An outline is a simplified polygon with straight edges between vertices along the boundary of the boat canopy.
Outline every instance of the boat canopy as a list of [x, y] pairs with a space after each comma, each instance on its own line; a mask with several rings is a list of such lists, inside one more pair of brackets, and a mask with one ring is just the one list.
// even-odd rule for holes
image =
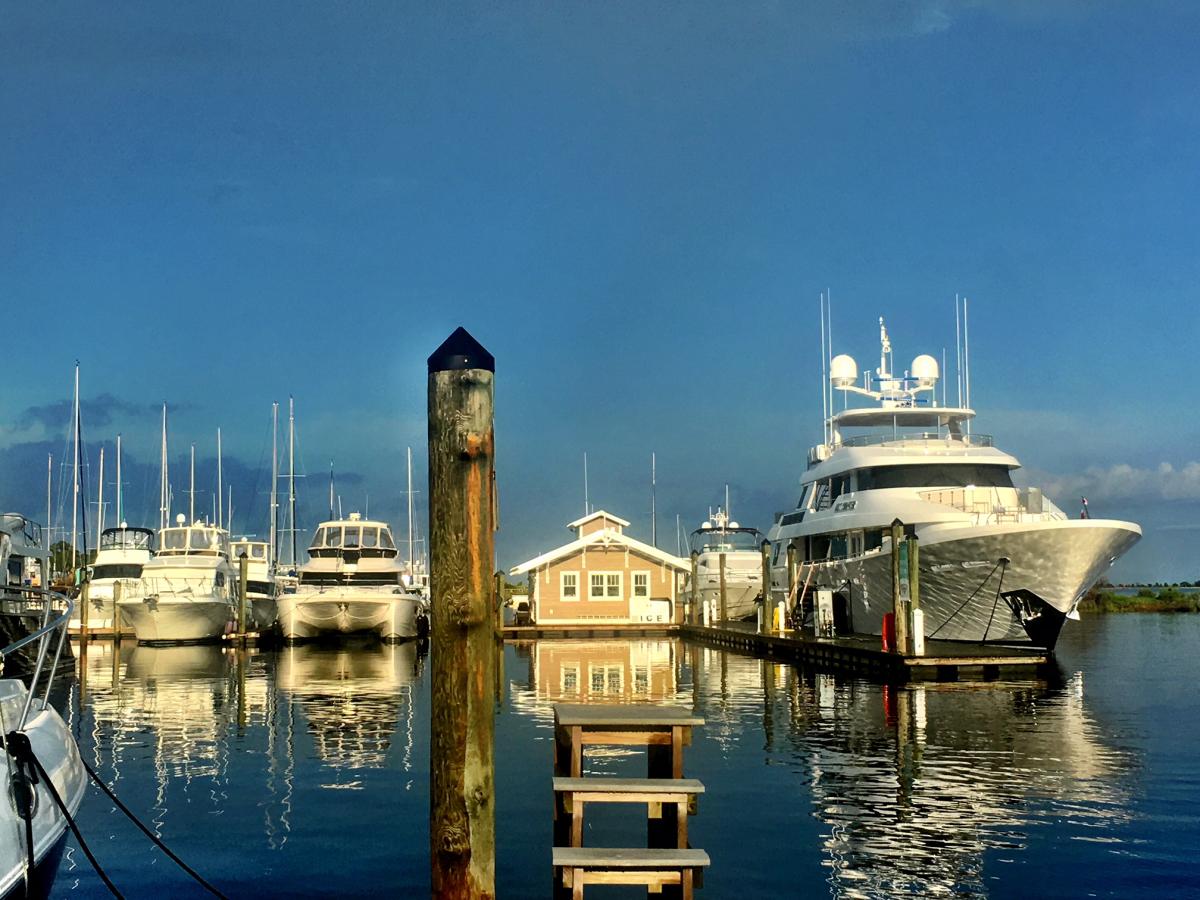
[[938, 407], [921, 405], [917, 406], [868, 407], [848, 409], [836, 414], [833, 419], [836, 429], [859, 427], [936, 428], [948, 427], [952, 433], [957, 431], [957, 426], [976, 417], [973, 410], [960, 407]]
[[309, 549], [310, 555], [330, 556], [337, 555], [343, 550], [362, 551], [375, 551], [377, 555], [394, 555], [396, 548], [389, 528], [386, 524], [375, 522], [362, 522], [355, 519], [323, 523], [316, 531]]
[[161, 529], [160, 534], [160, 546], [159, 555], [188, 555], [192, 554], [229, 555], [228, 536], [224, 531], [212, 526], [195, 525]]
[[700, 528], [693, 532], [691, 536], [692, 549], [701, 553], [741, 552], [759, 550], [764, 537], [757, 529], [733, 525], [728, 527]]
[[146, 528], [121, 526], [104, 530], [100, 536], [99, 550], [141, 550], [154, 551], [154, 532]]
[[232, 554], [235, 559], [244, 554], [248, 559], [257, 560], [265, 560], [267, 557], [269, 546], [267, 542], [240, 540], [232, 541]]

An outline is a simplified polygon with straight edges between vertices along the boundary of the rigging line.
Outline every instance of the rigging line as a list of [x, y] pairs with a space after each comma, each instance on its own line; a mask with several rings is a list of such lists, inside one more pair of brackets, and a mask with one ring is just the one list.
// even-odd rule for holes
[[118, 798], [115, 794], [103, 781], [86, 760], [81, 757], [81, 762], [91, 778], [113, 802], [151, 841], [181, 868], [202, 886], [215, 896], [224, 900], [229, 899], [206, 880], [168, 848], [163, 841], [146, 827]]
[[998, 562], [993, 568], [965, 601], [946, 619], [942, 623], [939, 627], [927, 636], [927, 639], [932, 639], [956, 616], [961, 612], [987, 583], [1002, 563]]
[[1001, 557], [998, 564], [1002, 565], [992, 609], [982, 638], [980, 643], [985, 643], [987, 638], [997, 605], [1001, 595], [1003, 580], [1007, 565], [1009, 561], [1007, 557]]

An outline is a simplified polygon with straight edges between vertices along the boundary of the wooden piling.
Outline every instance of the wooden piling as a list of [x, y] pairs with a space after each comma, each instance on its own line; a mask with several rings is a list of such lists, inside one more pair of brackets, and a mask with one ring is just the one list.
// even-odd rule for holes
[[891, 524], [892, 578], [892, 590], [895, 642], [895, 651], [901, 655], [907, 654], [909, 645], [908, 613], [907, 594], [908, 590], [907, 571], [903, 572], [907, 550], [904, 538], [904, 528], [901, 520], [897, 519]]
[[726, 553], [722, 552], [719, 555], [719, 609], [721, 622], [728, 621], [727, 603], [726, 588], [727, 590], [726, 577]]
[[114, 581], [112, 602], [113, 606], [112, 622], [114, 646], [120, 647], [122, 639], [123, 625], [120, 613], [120, 603], [123, 597], [124, 589], [123, 582], [120, 580]]
[[771, 629], [771, 619], [773, 614], [770, 599], [770, 542], [764, 539], [760, 546], [762, 574], [762, 599], [759, 633], [768, 633]]
[[494, 357], [460, 327], [428, 358], [428, 451], [430, 512], [431, 638], [430, 836], [432, 896], [440, 898], [490, 898], [495, 896], [494, 746], [493, 695], [495, 655], [492, 600], [494, 439], [493, 422]]
[[699, 607], [698, 572], [698, 562], [699, 552], [693, 549], [690, 554], [691, 568], [689, 621], [694, 625], [701, 625], [703, 616]]
[[248, 559], [244, 551], [240, 555], [238, 560], [239, 570], [239, 596], [238, 619], [238, 640], [244, 643], [246, 638], [246, 629], [248, 594]]
[[[789, 542], [786, 553], [787, 573], [787, 602], [799, 605], [801, 600], [796, 591], [797, 567], [797, 550], [793, 543]], [[802, 607], [796, 613], [793, 619], [799, 629], [804, 621]], [[786, 620], [781, 623], [781, 628], [786, 630], [788, 625]], [[787, 609], [785, 604], [785, 616], [792, 611]]]
[[86, 636], [88, 632], [90, 597], [90, 581], [84, 581], [80, 588], [79, 600], [80, 604], [80, 634]]
[[910, 619], [908, 631], [909, 643], [906, 652], [911, 655], [918, 654], [918, 650], [924, 648], [923, 633], [918, 641], [917, 628], [917, 619], [922, 618], [914, 615], [920, 608], [918, 562], [919, 564], [919, 542], [915, 535], [906, 539], [907, 551], [908, 577], [908, 610]]

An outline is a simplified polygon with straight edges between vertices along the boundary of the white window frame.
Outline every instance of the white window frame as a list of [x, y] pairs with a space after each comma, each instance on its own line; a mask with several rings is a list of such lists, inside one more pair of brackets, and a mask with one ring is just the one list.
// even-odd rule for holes
[[[579, 602], [581, 598], [580, 585], [580, 572], [576, 570], [560, 572], [560, 599], [565, 602]], [[569, 575], [575, 579], [575, 592], [574, 596], [568, 596], [565, 591], [566, 583], [566, 579]]]
[[[626, 599], [623, 592], [623, 573], [619, 571], [589, 571], [588, 576], [588, 601], [619, 602]], [[597, 577], [602, 578], [601, 595], [595, 595], [592, 579]], [[613, 596], [608, 595], [610, 580], [616, 578], [617, 595]]]
[[[588, 691], [589, 695], [597, 694], [611, 696], [620, 696], [624, 694], [625, 688], [625, 666], [619, 663], [589, 663], [588, 668]], [[603, 682], [598, 692], [594, 686], [594, 679], [597, 674], [601, 674]], [[618, 676], [615, 690], [610, 690], [610, 676], [613, 672]]]
[[[560, 688], [564, 693], [577, 694], [581, 693], [580, 677], [582, 668], [578, 662], [572, 662], [563, 664], [560, 670]], [[573, 673], [575, 678], [575, 684], [573, 688], [567, 687], [567, 676], [568, 672]]]
[[[648, 570], [639, 570], [633, 572], [631, 576], [631, 595], [632, 599], [650, 599], [652, 594], [652, 572]], [[645, 594], [637, 594], [638, 588], [637, 580], [639, 576], [645, 576]]]

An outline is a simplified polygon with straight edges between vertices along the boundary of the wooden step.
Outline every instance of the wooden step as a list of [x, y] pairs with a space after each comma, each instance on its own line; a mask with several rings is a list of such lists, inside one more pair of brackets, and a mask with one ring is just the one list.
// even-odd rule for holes
[[[654, 799], [661, 800], [663, 794], [680, 795], [693, 795], [703, 793], [705, 789], [701, 781], [694, 779], [666, 779], [587, 777], [554, 777], [553, 788], [556, 793], [591, 794], [619, 794], [654, 795]], [[602, 800], [599, 797], [589, 799]]]
[[660, 893], [664, 886], [678, 885], [684, 899], [691, 900], [697, 875], [711, 863], [706, 851], [693, 849], [593, 848], [576, 848], [554, 847], [553, 852], [553, 864], [556, 870], [561, 872], [561, 888], [570, 890], [572, 897], [582, 900], [585, 886], [589, 884], [614, 884], [645, 885], [651, 892]]

